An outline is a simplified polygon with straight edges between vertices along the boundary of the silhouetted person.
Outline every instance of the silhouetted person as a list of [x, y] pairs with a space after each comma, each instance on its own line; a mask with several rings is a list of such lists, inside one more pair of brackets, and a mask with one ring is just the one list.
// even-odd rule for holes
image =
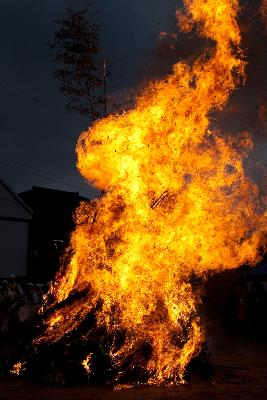
[[248, 317], [249, 319], [248, 312], [248, 290], [247, 285], [245, 282], [241, 282], [237, 285], [236, 289], [235, 298], [235, 306], [237, 322], [238, 333], [242, 335], [246, 333], [248, 324]]
[[265, 333], [266, 327], [266, 318], [265, 313], [266, 315], [267, 298], [267, 294], [263, 285], [261, 282], [254, 282], [252, 285], [248, 295], [248, 300], [249, 318], [253, 335], [257, 338], [263, 339]]
[[12, 301], [16, 301], [21, 299], [24, 295], [24, 293], [21, 287], [17, 282], [16, 277], [13, 275], [11, 275], [8, 282], [8, 286], [10, 291], [10, 296], [12, 297]]

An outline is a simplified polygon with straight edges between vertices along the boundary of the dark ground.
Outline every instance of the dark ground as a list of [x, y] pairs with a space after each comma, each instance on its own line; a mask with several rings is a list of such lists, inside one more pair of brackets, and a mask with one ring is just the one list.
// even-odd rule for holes
[[18, 378], [0, 379], [0, 400], [26, 400], [30, 399], [39, 400], [84, 400], [90, 399], [99, 400], [105, 399], [109, 400], [116, 399], [129, 400], [133, 399], [154, 400], [160, 399], [164, 400], [173, 399], [181, 400], [186, 399], [198, 400], [207, 399], [230, 400], [234, 399], [251, 400], [261, 399], [263, 400], [267, 398], [267, 345], [243, 341], [234, 342], [228, 343], [220, 343], [209, 359], [215, 369], [212, 377], [208, 379], [204, 379], [197, 376], [192, 376], [190, 382], [186, 384], [170, 387], [152, 387], [146, 386], [131, 388], [126, 388], [120, 387], [114, 388], [106, 386], [92, 386], [86, 385], [80, 386], [62, 387], [34, 384], [29, 381]]

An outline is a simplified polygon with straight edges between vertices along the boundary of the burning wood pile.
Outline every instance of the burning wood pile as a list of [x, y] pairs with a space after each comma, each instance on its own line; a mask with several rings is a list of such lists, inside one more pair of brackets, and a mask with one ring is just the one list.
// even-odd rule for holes
[[72, 235], [65, 262], [50, 292], [51, 301], [47, 303], [44, 312], [46, 330], [34, 342], [41, 347], [46, 343], [60, 343], [61, 339], [82, 331], [87, 323], [86, 340], [93, 342], [97, 336], [97, 345], [91, 345], [83, 364], [89, 376], [100, 352], [105, 356], [105, 370], [115, 370], [115, 382], [144, 379], [149, 384], [179, 383], [183, 381], [188, 362], [200, 353], [205, 336], [198, 310], [202, 289], [191, 284], [192, 273], [201, 279], [207, 274], [238, 267], [246, 263], [255, 265], [261, 258], [260, 250], [265, 246], [266, 219], [265, 201], [258, 187], [245, 173], [244, 162], [252, 145], [249, 133], [233, 138], [225, 132], [213, 131], [211, 125], [211, 112], [221, 112], [233, 90], [244, 81], [246, 64], [241, 48], [240, 32], [237, 22], [239, 7], [237, 0], [184, 0], [185, 12], [177, 12], [178, 25], [184, 33], [195, 29], [201, 37], [209, 40], [210, 46], [192, 65], [182, 61], [175, 64], [172, 73], [164, 80], [151, 83], [137, 98], [135, 108], [121, 115], [112, 115], [94, 123], [92, 127], [81, 135], [77, 147], [79, 172], [91, 183], [105, 192], [104, 196], [89, 204], [82, 203], [76, 212], [76, 228]]

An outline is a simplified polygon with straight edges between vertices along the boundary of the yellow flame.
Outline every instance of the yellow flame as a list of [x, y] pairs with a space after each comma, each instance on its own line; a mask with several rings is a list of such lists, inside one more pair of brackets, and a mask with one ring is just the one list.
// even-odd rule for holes
[[25, 370], [25, 364], [27, 363], [23, 362], [19, 362], [15, 363], [10, 371], [12, 374], [17, 375], [19, 376], [21, 372], [21, 371]]
[[[259, 259], [259, 248], [262, 244], [266, 225], [264, 212], [265, 206], [257, 186], [246, 176], [243, 162], [252, 144], [248, 134], [234, 140], [211, 129], [211, 112], [222, 110], [235, 86], [244, 76], [245, 65], [240, 48], [240, 32], [237, 24], [238, 2], [234, 0], [185, 0], [186, 13], [176, 13], [182, 30], [189, 31], [196, 24], [199, 34], [215, 44], [191, 65], [181, 61], [174, 66], [172, 74], [164, 80], [151, 83], [138, 98], [135, 108], [121, 115], [112, 115], [95, 123], [90, 129], [82, 134], [77, 145], [78, 167], [82, 175], [97, 187], [105, 190], [105, 195], [95, 202], [81, 204], [76, 213], [76, 228], [71, 237], [72, 258], [67, 269], [59, 277], [52, 291], [58, 303], [65, 300], [73, 290], [88, 290], [85, 296], [61, 307], [48, 321], [48, 330], [42, 340], [56, 341], [76, 327], [98, 304], [96, 315], [98, 326], [105, 326], [106, 334], [114, 338], [110, 350], [110, 356], [120, 375], [124, 372], [128, 360], [146, 370], [149, 383], [181, 382], [188, 361], [200, 351], [203, 335], [198, 315], [199, 292], [192, 287], [191, 274], [202, 276], [206, 272], [234, 268], [246, 263], [255, 264]], [[148, 355], [139, 350], [145, 345], [149, 348]], [[118, 342], [118, 332], [123, 332], [123, 338]]]
[[85, 370], [88, 376], [90, 375], [92, 371], [91, 370], [92, 357], [93, 353], [89, 353], [86, 357], [81, 363]]

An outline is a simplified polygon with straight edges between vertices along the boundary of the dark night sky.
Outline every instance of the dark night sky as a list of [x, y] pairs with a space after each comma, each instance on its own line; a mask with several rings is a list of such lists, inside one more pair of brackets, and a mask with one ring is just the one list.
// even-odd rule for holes
[[[0, 158], [0, 174], [18, 192], [29, 189], [33, 184], [78, 192], [88, 196], [92, 195], [93, 191], [89, 190], [76, 170], [75, 163], [75, 144], [81, 131], [89, 126], [90, 122], [88, 118], [64, 111], [64, 98], [58, 91], [56, 82], [50, 74], [54, 67], [49, 60], [47, 43], [53, 34], [52, 21], [63, 15], [66, 7], [83, 7], [87, 2], [78, 0], [1, 0], [0, 44], [1, 52], [0, 77], [0, 129], [1, 135]], [[137, 85], [140, 68], [145, 69], [147, 58], [154, 47], [159, 31], [168, 29], [174, 18], [174, 12], [177, 0], [126, 0], [93, 0], [91, 4], [92, 20], [100, 25], [102, 53], [111, 61], [113, 91]]]
[[[87, 1], [73, 0], [1, 0], [0, 44], [1, 52], [0, 77], [0, 129], [1, 135], [0, 158], [0, 174], [18, 192], [29, 189], [33, 184], [48, 187], [72, 191], [78, 191], [83, 195], [90, 197], [96, 193], [86, 185], [75, 169], [75, 144], [81, 131], [87, 128], [90, 123], [89, 119], [64, 111], [64, 97], [58, 92], [57, 85], [51, 74], [54, 67], [49, 60], [47, 42], [53, 35], [52, 21], [63, 15], [66, 7], [79, 7], [85, 5]], [[137, 85], [149, 72], [153, 63], [153, 53], [159, 33], [174, 29], [174, 11], [182, 2], [175, 0], [91, 0], [92, 20], [100, 26], [102, 53], [111, 63], [112, 71], [112, 85], [111, 94]], [[266, 149], [265, 140], [261, 140], [260, 149], [261, 157]]]

